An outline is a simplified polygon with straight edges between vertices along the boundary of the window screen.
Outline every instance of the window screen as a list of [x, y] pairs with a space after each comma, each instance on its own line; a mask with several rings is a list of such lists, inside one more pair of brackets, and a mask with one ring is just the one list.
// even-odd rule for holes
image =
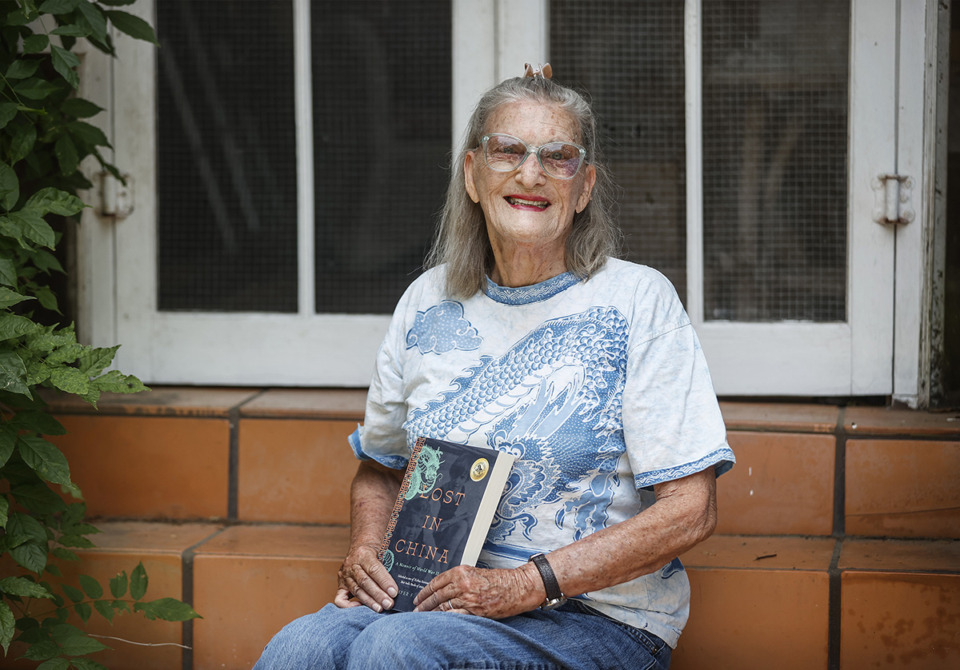
[[291, 312], [297, 310], [296, 184], [292, 7], [290, 1], [234, 0], [165, 0], [156, 3], [158, 35], [162, 46], [158, 51], [159, 201], [158, 307], [163, 310]]
[[401, 293], [419, 272], [442, 205], [448, 179], [451, 143], [451, 12], [449, 0], [348, 2], [336, 1], [312, 2], [312, 54], [315, 170], [316, 312], [391, 313]]
[[821, 322], [846, 319], [846, 212], [847, 106], [849, 3], [829, 0], [703, 0], [703, 70], [704, 302], [706, 319], [745, 321], [809, 320]]
[[601, 145], [616, 182], [621, 186], [619, 221], [624, 234], [624, 249], [627, 259], [657, 268], [673, 282], [682, 298], [686, 296], [685, 149], [683, 2], [672, 0], [647, 0], [643, 1], [599, 0], [588, 3], [576, 0], [553, 0], [550, 5], [550, 61], [557, 81], [586, 91], [600, 123]]

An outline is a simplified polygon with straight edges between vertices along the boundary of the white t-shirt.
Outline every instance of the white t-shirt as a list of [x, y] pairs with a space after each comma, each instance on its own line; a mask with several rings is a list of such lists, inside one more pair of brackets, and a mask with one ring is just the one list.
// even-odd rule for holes
[[[517, 567], [538, 551], [546, 553], [633, 516], [656, 501], [652, 486], [713, 467], [719, 476], [735, 462], [699, 342], [671, 283], [653, 269], [610, 258], [599, 272], [583, 283], [569, 272], [529, 287], [505, 288], [488, 281], [487, 290], [464, 300], [449, 300], [444, 292], [444, 267], [429, 270], [408, 288], [398, 305], [382, 347], [369, 392], [364, 425], [349, 438], [356, 455], [399, 470], [404, 467], [418, 435], [509, 451], [519, 456], [477, 565], [485, 567]], [[689, 613], [689, 583], [678, 559], [652, 574], [581, 596], [586, 604], [622, 622], [652, 632], [674, 647]]]

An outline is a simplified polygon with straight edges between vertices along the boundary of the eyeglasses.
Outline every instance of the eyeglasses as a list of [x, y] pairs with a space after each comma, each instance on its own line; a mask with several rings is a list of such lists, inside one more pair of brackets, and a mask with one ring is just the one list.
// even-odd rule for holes
[[520, 168], [530, 154], [535, 154], [544, 173], [553, 178], [565, 180], [573, 178], [578, 172], [585, 159], [586, 149], [574, 143], [556, 141], [539, 146], [529, 145], [519, 138], [507, 134], [493, 133], [482, 137], [481, 141], [485, 162], [490, 169], [500, 172], [509, 172]]

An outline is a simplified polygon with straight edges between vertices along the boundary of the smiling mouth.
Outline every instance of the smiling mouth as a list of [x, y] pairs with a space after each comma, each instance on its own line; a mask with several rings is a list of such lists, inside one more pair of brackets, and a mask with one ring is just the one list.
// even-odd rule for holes
[[513, 196], [508, 196], [504, 199], [511, 205], [521, 207], [532, 207], [541, 210], [545, 209], [551, 204], [546, 200], [533, 200], [525, 199]]

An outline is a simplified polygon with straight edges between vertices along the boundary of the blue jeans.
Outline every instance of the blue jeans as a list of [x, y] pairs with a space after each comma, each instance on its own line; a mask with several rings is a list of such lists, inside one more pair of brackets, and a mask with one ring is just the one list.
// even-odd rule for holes
[[672, 649], [658, 637], [596, 613], [577, 601], [571, 601], [551, 612], [535, 611], [501, 620], [444, 612], [378, 614], [365, 607], [342, 609], [330, 604], [317, 612], [300, 618], [285, 626], [268, 644], [254, 670], [299, 670], [318, 669], [395, 670], [420, 669], [521, 670], [596, 669], [667, 670]]

